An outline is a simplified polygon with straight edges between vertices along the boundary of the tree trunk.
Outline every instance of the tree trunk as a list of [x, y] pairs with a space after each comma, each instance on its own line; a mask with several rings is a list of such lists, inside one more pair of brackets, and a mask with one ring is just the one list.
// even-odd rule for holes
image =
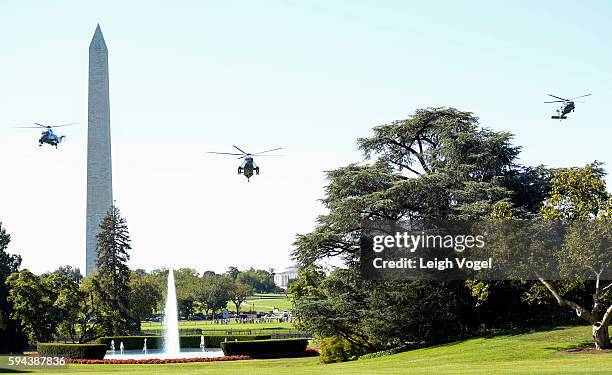
[[606, 349], [612, 347], [610, 340], [609, 333], [608, 325], [603, 325], [598, 322], [592, 325], [592, 333], [595, 343], [597, 350]]

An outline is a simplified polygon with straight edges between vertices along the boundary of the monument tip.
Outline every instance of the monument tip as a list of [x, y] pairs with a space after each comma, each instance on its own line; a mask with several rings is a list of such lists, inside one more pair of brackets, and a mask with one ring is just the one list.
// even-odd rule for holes
[[98, 22], [93, 37], [90, 44], [90, 49], [107, 49], [107, 48], [100, 26]]

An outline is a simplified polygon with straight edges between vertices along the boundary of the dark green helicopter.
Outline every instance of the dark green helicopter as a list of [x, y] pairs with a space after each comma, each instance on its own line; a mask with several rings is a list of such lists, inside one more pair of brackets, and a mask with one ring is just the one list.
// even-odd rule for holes
[[240, 154], [236, 153], [218, 152], [207, 152], [213, 154], [227, 155], [238, 156], [238, 159], [244, 159], [243, 163], [238, 167], [238, 174], [242, 174], [246, 177], [249, 182], [254, 173], [259, 176], [260, 168], [254, 162], [254, 156], [275, 156], [273, 155], [262, 155], [262, 154], [273, 151], [281, 150], [283, 148], [276, 148], [256, 153], [249, 153], [244, 151], [237, 146], [233, 145], [234, 149], [235, 148], [242, 153]]
[[[575, 99], [576, 99], [592, 95], [588, 94], [573, 98], [569, 99], [562, 98], [551, 94], [547, 94], [550, 96], [559, 100], [544, 102], [545, 103], [562, 103], [560, 107], [556, 110], [557, 114], [556, 116], [551, 116], [552, 119], [557, 119], [562, 120], [567, 118], [566, 115], [575, 110]], [[582, 103], [584, 102], [579, 102]]]
[[47, 129], [43, 131], [39, 140], [39, 148], [45, 143], [55, 147], [57, 149], [59, 143], [60, 143], [66, 138], [64, 135], [58, 136], [53, 132], [52, 128], [76, 125], [76, 123], [65, 124], [52, 126], [48, 125], [44, 125], [37, 123], [33, 123], [37, 126], [19, 127], [17, 128], [33, 128], [38, 129], [42, 128]]

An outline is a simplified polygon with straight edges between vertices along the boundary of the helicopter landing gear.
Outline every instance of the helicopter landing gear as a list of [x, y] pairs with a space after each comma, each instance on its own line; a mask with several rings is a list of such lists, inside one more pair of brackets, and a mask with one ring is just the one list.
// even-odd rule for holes
[[238, 167], [238, 172], [239, 176], [241, 173], [242, 175], [243, 169], [242, 167]]
[[259, 175], [259, 167], [255, 167], [256, 176], [257, 175]]

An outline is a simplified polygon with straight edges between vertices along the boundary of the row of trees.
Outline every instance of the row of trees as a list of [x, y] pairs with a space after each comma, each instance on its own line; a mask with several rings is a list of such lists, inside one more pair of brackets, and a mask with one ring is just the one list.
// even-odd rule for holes
[[[192, 268], [181, 268], [174, 270], [178, 306], [180, 316], [187, 318], [195, 313], [216, 314], [219, 310], [227, 308], [240, 314], [242, 303], [255, 293], [267, 293], [281, 291], [274, 283], [272, 270], [259, 270], [252, 268], [242, 271], [235, 267], [230, 267], [224, 274], [218, 274], [212, 271], [206, 271], [201, 274]], [[148, 273], [140, 269], [138, 273], [148, 286], [142, 289], [155, 289], [165, 291], [168, 271], [167, 269], [155, 269]], [[151, 306], [143, 300], [139, 305], [143, 305], [141, 319], [151, 316]], [[161, 294], [152, 310], [160, 311], [162, 307], [162, 299]]]
[[[449, 108], [429, 108], [416, 111], [411, 118], [375, 127], [372, 137], [357, 140], [359, 147], [371, 164], [350, 164], [327, 173], [328, 183], [322, 200], [329, 212], [319, 217], [314, 231], [297, 237], [293, 255], [301, 266], [300, 278], [290, 288], [296, 303], [296, 311], [306, 329], [332, 342], [329, 346], [356, 354], [403, 345], [441, 342], [469, 334], [482, 326], [511, 327], [517, 325], [566, 322], [572, 318], [565, 313], [573, 310], [581, 318], [592, 324], [597, 348], [610, 346], [608, 327], [611, 318], [612, 288], [602, 281], [495, 281], [370, 281], [362, 279], [359, 269], [360, 239], [364, 221], [377, 219], [396, 220], [402, 219], [436, 221], [498, 219], [548, 220], [552, 218], [567, 220], [610, 220], [612, 216], [612, 197], [605, 189], [605, 172], [599, 162], [580, 168], [556, 169], [523, 166], [518, 161], [520, 147], [512, 145], [512, 134], [481, 127], [473, 114]], [[346, 266], [326, 276], [319, 266], [332, 257], [341, 259]], [[563, 307], [569, 310], [555, 308], [554, 302]]]
[[[101, 223], [97, 246], [97, 271], [84, 278], [79, 269], [69, 266], [60, 267], [55, 271], [37, 275], [26, 269], [19, 270], [22, 258], [6, 253], [11, 238], [0, 222], [0, 352], [21, 352], [29, 342], [48, 342], [59, 336], [68, 337], [77, 342], [85, 342], [103, 335], [120, 335], [138, 333], [141, 321], [162, 310], [166, 288], [168, 269], [157, 269], [148, 273], [142, 269], [132, 270], [128, 267], [131, 245], [127, 224], [117, 207], [113, 206]], [[197, 311], [215, 312], [233, 302], [236, 312], [240, 311], [241, 304], [253, 293], [276, 291], [272, 273], [268, 271], [251, 269], [242, 271], [232, 266], [224, 275], [208, 271], [200, 275], [194, 269], [184, 268], [174, 271], [181, 316], [188, 316]]]
[[[131, 278], [131, 272], [127, 265], [131, 244], [126, 221], [121, 215], [117, 207], [112, 206], [101, 223], [97, 246], [97, 271], [84, 279], [79, 270], [68, 266], [38, 276], [26, 269], [19, 270], [21, 259], [5, 253], [11, 238], [0, 225], [3, 240], [0, 249], [2, 256], [3, 277], [0, 285], [6, 293], [2, 296], [3, 316], [10, 321], [14, 329], [13, 334], [24, 337], [31, 342], [43, 342], [52, 340], [58, 334], [71, 337], [74, 341], [83, 342], [104, 334], [126, 334], [140, 330], [139, 322], [130, 302], [139, 291], [131, 288], [132, 283], [136, 282], [138, 278]], [[8, 348], [2, 348], [4, 352], [21, 352], [28, 341], [22, 340]]]

